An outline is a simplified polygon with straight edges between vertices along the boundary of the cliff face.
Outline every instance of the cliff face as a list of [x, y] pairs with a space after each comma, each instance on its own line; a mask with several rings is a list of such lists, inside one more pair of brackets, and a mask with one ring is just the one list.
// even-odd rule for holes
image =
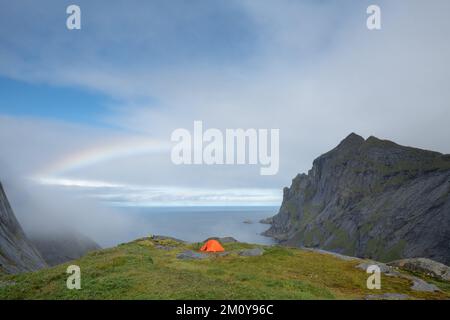
[[25, 235], [12, 210], [8, 200], [1, 184], [0, 185], [0, 271], [8, 273], [17, 273], [37, 270], [46, 266], [46, 264], [41, 256], [30, 242]]
[[349, 255], [371, 258], [384, 261], [413, 257], [425, 257], [450, 265], [450, 155], [401, 146], [392, 142], [371, 137], [366, 140], [355, 134], [351, 134], [334, 149], [316, 159], [311, 170], [307, 174], [301, 174], [293, 179], [291, 187], [284, 189], [284, 198], [278, 214], [273, 217], [272, 227], [264, 233], [287, 245], [315, 247]]

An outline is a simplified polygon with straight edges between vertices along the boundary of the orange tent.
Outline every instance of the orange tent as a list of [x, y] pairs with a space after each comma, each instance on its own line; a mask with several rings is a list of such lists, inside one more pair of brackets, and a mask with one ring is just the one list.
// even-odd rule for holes
[[200, 251], [213, 252], [220, 252], [224, 251], [224, 249], [220, 243], [216, 240], [211, 239], [213, 240], [209, 240], [201, 247]]

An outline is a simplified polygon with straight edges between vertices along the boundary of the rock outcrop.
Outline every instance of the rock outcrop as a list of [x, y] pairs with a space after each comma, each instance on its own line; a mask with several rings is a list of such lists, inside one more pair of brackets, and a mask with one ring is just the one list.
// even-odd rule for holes
[[450, 265], [450, 155], [408, 147], [401, 146], [393, 142], [370, 137], [366, 140], [358, 135], [352, 133], [340, 143], [337, 147], [317, 158], [308, 174], [300, 174], [293, 179], [291, 187], [284, 189], [283, 201], [278, 214], [273, 217], [270, 229], [264, 234], [273, 237], [286, 245], [319, 248], [347, 255], [369, 258], [385, 262], [403, 258], [424, 257]]
[[8, 273], [18, 273], [38, 270], [47, 266], [43, 258], [28, 239], [17, 220], [12, 210], [9, 202], [0, 182], [0, 271]]
[[210, 256], [209, 255], [205, 253], [201, 253], [190, 250], [186, 250], [176, 255], [177, 259], [186, 260], [193, 260], [206, 259]]
[[240, 256], [260, 256], [264, 254], [264, 249], [257, 247], [258, 248], [247, 249], [241, 250], [239, 253]]
[[436, 262], [432, 260], [424, 258], [413, 258], [411, 259], [406, 259], [398, 260], [388, 263], [388, 265], [413, 272], [417, 273], [421, 273], [435, 278], [439, 280], [450, 281], [450, 267], [447, 266], [441, 263]]

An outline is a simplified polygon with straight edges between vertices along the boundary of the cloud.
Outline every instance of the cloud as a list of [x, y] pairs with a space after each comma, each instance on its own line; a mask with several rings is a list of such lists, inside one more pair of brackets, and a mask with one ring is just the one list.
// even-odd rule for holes
[[105, 247], [114, 245], [121, 241], [129, 241], [126, 235], [134, 231], [138, 233], [141, 229], [138, 223], [133, 217], [121, 214], [121, 211], [108, 206], [101, 205], [98, 201], [76, 192], [68, 192], [63, 188], [47, 185], [39, 185], [24, 179], [19, 179], [15, 176], [7, 176], [1, 171], [2, 181], [14, 212], [28, 236], [44, 235], [50, 238], [60, 234], [63, 229], [73, 232], [79, 232], [89, 237]]
[[231, 189], [215, 189], [187, 188], [171, 186], [161, 186], [127, 185], [100, 181], [61, 179], [55, 178], [45, 179], [46, 178], [36, 181], [41, 184], [51, 186], [60, 186], [81, 194], [85, 197], [92, 197], [113, 206], [155, 207], [166, 206], [256, 206], [276, 206], [280, 203], [282, 195], [282, 190], [276, 189], [247, 189], [243, 188]]
[[[3, 46], [1, 52], [13, 60], [4, 59], [0, 67], [1, 73], [29, 80], [79, 86], [101, 91], [118, 98], [106, 120], [122, 128], [166, 139], [175, 128], [191, 128], [193, 120], [203, 120], [206, 126], [220, 128], [279, 128], [281, 132], [281, 174], [264, 183], [280, 186], [286, 184], [298, 172], [307, 170], [315, 157], [331, 148], [353, 130], [365, 136], [375, 135], [402, 143], [449, 153], [447, 141], [449, 112], [447, 105], [449, 95], [445, 87], [450, 75], [448, 60], [450, 49], [447, 39], [450, 23], [445, 17], [449, 4], [445, 1], [437, 1], [432, 5], [418, 1], [380, 1], [384, 28], [378, 32], [368, 31], [365, 25], [367, 1], [357, 2], [275, 1], [220, 1], [186, 7], [183, 3], [168, 5], [158, 1], [152, 4], [130, 3], [124, 11], [122, 2], [109, 6], [107, 10], [100, 10], [102, 5], [80, 2], [85, 17], [84, 28], [77, 36], [53, 25], [64, 18], [57, 14], [63, 5], [44, 5], [42, 20], [31, 33], [33, 3], [11, 4], [2, 13], [7, 14], [22, 12], [20, 21], [3, 20], [3, 24], [13, 24], [14, 28], [1, 28], [3, 36], [15, 46]], [[219, 178], [236, 180], [242, 173], [237, 167], [233, 175], [229, 169]], [[51, 43], [46, 43], [39, 35], [40, 31], [52, 31]], [[29, 44], [34, 44], [35, 53], [30, 63], [26, 58]], [[200, 170], [207, 181], [211, 170]], [[262, 184], [260, 177], [254, 177], [255, 184]], [[16, 32], [7, 34], [6, 29]]]
[[[450, 118], [448, 103], [450, 96], [445, 88], [450, 76], [448, 60], [450, 45], [447, 40], [450, 24], [445, 15], [449, 8], [448, 2], [438, 1], [431, 6], [424, 1], [411, 1], [381, 2], [384, 28], [378, 32], [368, 31], [365, 24], [365, 3], [354, 6], [354, 2], [315, 5], [307, 1], [295, 6], [292, 2], [250, 2], [244, 3], [249, 15], [261, 25], [260, 32], [267, 44], [253, 61], [243, 68], [238, 62], [235, 66], [214, 65], [204, 69], [196, 66], [164, 70], [155, 78], [149, 77], [143, 80], [162, 104], [160, 108], [145, 105], [128, 107], [126, 103], [121, 111], [111, 121], [127, 128], [139, 128], [144, 132], [159, 132], [166, 136], [175, 128], [183, 127], [190, 128], [194, 120], [202, 120], [209, 127], [225, 128], [244, 127], [281, 128], [282, 147], [280, 179], [273, 178], [273, 184], [287, 183], [297, 172], [306, 171], [315, 157], [335, 146], [346, 135], [354, 131], [365, 136], [374, 135], [405, 144], [449, 153], [447, 139], [450, 129], [446, 124]], [[157, 123], [150, 128], [147, 123]]]
[[[423, 0], [378, 1], [382, 11], [382, 31], [369, 31], [366, 27], [366, 11], [369, 1], [200, 1], [190, 5], [163, 1], [141, 2], [120, 1], [108, 4], [80, 1], [84, 21], [81, 33], [65, 31], [65, 2], [8, 2], [0, 14], [0, 74], [33, 83], [44, 83], [51, 86], [73, 86], [101, 92], [114, 99], [104, 120], [116, 129], [104, 129], [31, 119], [0, 118], [0, 140], [4, 161], [25, 176], [36, 174], [46, 167], [84, 151], [138, 135], [167, 142], [172, 131], [178, 128], [192, 129], [193, 120], [202, 120], [206, 128], [280, 128], [280, 171], [276, 177], [260, 177], [256, 166], [173, 166], [167, 152], [110, 158], [71, 170], [56, 178], [145, 186], [199, 190], [199, 194], [189, 195], [197, 200], [203, 197], [205, 201], [231, 195], [225, 190], [240, 190], [245, 196], [249, 190], [281, 190], [298, 173], [309, 169], [314, 158], [332, 148], [351, 131], [367, 137], [373, 135], [403, 144], [449, 153], [450, 92], [446, 89], [450, 81], [449, 2], [444, 0], [433, 1], [432, 5]], [[129, 198], [156, 199], [147, 189], [128, 194]], [[166, 188], [163, 196], [173, 202], [182, 193]], [[126, 192], [117, 190], [109, 196], [121, 201], [127, 198]], [[204, 190], [212, 190], [207, 197]]]

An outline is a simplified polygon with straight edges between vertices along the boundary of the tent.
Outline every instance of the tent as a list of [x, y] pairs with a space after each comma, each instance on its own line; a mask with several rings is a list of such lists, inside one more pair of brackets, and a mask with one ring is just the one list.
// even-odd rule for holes
[[216, 240], [213, 239], [209, 240], [201, 247], [200, 251], [213, 252], [223, 252], [224, 250], [224, 249], [220, 243]]

